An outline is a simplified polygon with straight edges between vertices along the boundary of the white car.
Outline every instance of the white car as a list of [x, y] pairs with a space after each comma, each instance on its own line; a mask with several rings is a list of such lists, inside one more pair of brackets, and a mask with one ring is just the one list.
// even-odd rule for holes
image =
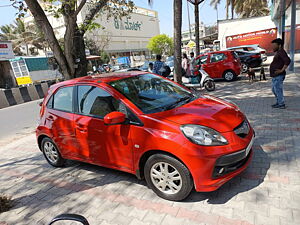
[[259, 52], [261, 55], [262, 60], [265, 61], [267, 60], [266, 50], [262, 48], [257, 44], [252, 44], [254, 45], [245, 45], [233, 47], [227, 48], [229, 50], [240, 51], [244, 51], [256, 53]]

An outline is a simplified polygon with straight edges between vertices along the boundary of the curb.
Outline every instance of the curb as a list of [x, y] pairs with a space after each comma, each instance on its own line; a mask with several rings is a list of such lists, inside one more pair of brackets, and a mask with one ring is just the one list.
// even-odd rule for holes
[[27, 102], [44, 98], [44, 97], [47, 93], [50, 86], [56, 82], [54, 81], [48, 81], [42, 83], [20, 87], [8, 89], [0, 89], [0, 109], [15, 105], [20, 104]]

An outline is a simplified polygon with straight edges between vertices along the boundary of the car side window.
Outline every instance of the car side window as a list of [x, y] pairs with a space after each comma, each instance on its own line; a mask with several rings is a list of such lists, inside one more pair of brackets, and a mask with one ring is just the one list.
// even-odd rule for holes
[[226, 57], [224, 53], [214, 53], [216, 54], [212, 54], [210, 59], [211, 63], [218, 62], [224, 60]]
[[[58, 110], [70, 112], [74, 111], [73, 110], [73, 86], [69, 86], [71, 87], [63, 87], [58, 90], [51, 98], [53, 98], [52, 108]], [[50, 100], [51, 102], [51, 99]]]
[[134, 122], [138, 121], [137, 117], [120, 101], [116, 99], [110, 94], [104, 90], [98, 87], [87, 85], [79, 85], [78, 88], [78, 93], [77, 97], [78, 105], [78, 112], [81, 114], [99, 117], [103, 118], [109, 113], [114, 111], [118, 111], [124, 113], [129, 120]]
[[209, 55], [202, 55], [204, 56], [199, 57], [196, 62], [196, 65], [206, 64], [208, 56]]

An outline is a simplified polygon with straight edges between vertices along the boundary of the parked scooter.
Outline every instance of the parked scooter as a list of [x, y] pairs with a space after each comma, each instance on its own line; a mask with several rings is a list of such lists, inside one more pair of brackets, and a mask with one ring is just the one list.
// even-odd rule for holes
[[199, 67], [195, 72], [194, 75], [196, 76], [186, 77], [182, 77], [182, 79], [183, 85], [190, 89], [195, 90], [198, 88], [202, 88], [203, 87], [208, 91], [214, 91], [215, 89], [215, 84], [214, 80], [210, 77], [208, 73], [207, 73]]

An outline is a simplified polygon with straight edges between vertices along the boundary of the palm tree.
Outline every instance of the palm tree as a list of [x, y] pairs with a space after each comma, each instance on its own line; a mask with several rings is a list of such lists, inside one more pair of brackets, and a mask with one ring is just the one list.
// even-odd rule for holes
[[269, 11], [268, 5], [268, 1], [266, 0], [235, 0], [235, 11], [237, 15], [241, 18], [245, 18], [257, 16], [264, 16], [269, 15], [270, 9]]
[[[181, 39], [182, 27], [182, 0], [173, 0], [173, 6], [174, 26], [174, 74], [174, 80], [179, 83], [183, 82], [182, 81], [182, 76], [181, 57], [181, 51], [182, 43]], [[148, 0], [149, 5], [153, 4], [153, 0]]]
[[[225, 3], [226, 11], [226, 19], [230, 18], [229, 17], [229, 7], [231, 7], [231, 18], [232, 20], [234, 16], [234, 12], [235, 4], [236, 0], [226, 0], [226, 5]], [[219, 4], [220, 4], [221, 0], [211, 0], [210, 3], [210, 5], [214, 7], [216, 10]]]
[[4, 25], [0, 27], [0, 39], [5, 40], [11, 40], [15, 38], [14, 32], [14, 28], [13, 26], [9, 24], [10, 25]]

